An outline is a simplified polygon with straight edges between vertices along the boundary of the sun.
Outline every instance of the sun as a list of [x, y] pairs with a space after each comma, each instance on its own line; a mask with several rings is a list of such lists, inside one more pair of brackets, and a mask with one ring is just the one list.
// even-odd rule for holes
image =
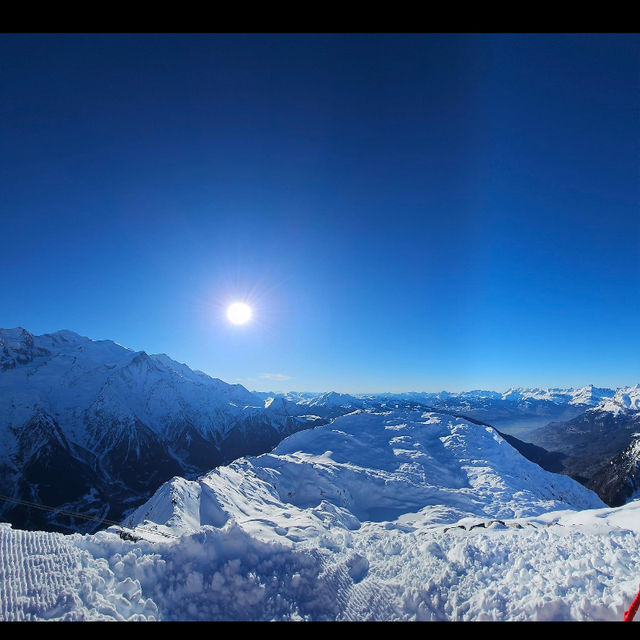
[[239, 325], [247, 324], [251, 318], [253, 314], [251, 307], [244, 303], [240, 302], [235, 302], [228, 306], [227, 311], [227, 318], [232, 324]]

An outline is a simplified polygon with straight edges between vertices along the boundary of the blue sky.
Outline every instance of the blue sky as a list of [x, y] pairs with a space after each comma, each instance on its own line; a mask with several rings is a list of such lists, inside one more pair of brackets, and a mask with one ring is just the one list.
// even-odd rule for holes
[[[163, 353], [225, 380], [261, 390], [330, 390], [358, 392], [584, 385], [620, 386], [640, 382], [639, 281], [640, 38], [636, 35], [417, 34], [24, 35], [0, 36], [0, 223], [2, 283], [0, 327], [22, 326], [37, 334], [67, 328], [96, 339], [110, 338], [131, 348]], [[238, 298], [254, 306], [254, 321], [244, 327], [229, 326], [223, 309]]]

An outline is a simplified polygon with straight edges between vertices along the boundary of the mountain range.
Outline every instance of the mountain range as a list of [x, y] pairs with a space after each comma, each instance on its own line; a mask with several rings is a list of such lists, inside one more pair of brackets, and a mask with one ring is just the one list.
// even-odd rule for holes
[[[200, 473], [241, 456], [266, 452], [287, 435], [322, 421], [319, 417], [291, 416], [281, 402], [266, 403], [240, 385], [231, 385], [172, 360], [167, 356], [134, 351], [110, 340], [93, 340], [65, 330], [36, 337], [23, 328], [0, 330], [0, 494], [16, 499], [117, 520], [171, 476]], [[0, 517], [22, 527], [66, 528], [69, 519], [5, 501], [0, 507]], [[72, 521], [71, 528], [76, 530], [82, 523]]]
[[[424, 392], [361, 394], [300, 392], [274, 393], [251, 391], [239, 384], [230, 384], [177, 362], [164, 354], [153, 355], [129, 349], [111, 340], [93, 340], [67, 330], [36, 336], [22, 328], [0, 329], [0, 494], [7, 499], [0, 503], [0, 518], [21, 527], [65, 531], [91, 531], [100, 526], [100, 518], [119, 522], [150, 497], [160, 484], [175, 476], [192, 478], [244, 456], [268, 453], [288, 435], [327, 423], [352, 411], [409, 409], [430, 410], [494, 427], [516, 450], [548, 471], [570, 475], [598, 493], [609, 504], [620, 504], [632, 495], [638, 482], [633, 444], [638, 422], [638, 386], [615, 390], [588, 386], [572, 389], [513, 388], [506, 391]], [[96, 520], [71, 518], [61, 510], [85, 515]], [[25, 502], [55, 507], [55, 511], [43, 511]], [[617, 456], [623, 456], [614, 464], [608, 464]]]
[[[226, 383], [168, 358], [63, 331], [36, 336], [21, 328], [0, 332], [0, 620], [618, 620], [637, 590], [640, 441], [640, 388], [512, 389], [503, 393], [489, 391], [354, 395], [337, 392], [269, 394]], [[535, 425], [528, 442], [507, 431], [522, 433], [522, 420]], [[572, 417], [547, 423], [548, 415]]]
[[562, 470], [598, 493], [606, 503], [612, 506], [618, 506], [631, 499], [640, 480], [637, 467], [637, 437], [640, 432], [640, 385], [618, 389], [615, 394], [570, 420], [562, 422], [552, 422], [531, 432], [528, 437], [539, 446], [564, 455]]

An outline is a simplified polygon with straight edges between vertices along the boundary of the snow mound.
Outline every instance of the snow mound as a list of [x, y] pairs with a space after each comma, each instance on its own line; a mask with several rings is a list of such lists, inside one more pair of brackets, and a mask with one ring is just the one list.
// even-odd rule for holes
[[254, 458], [245, 458], [214, 470], [195, 481], [176, 478], [163, 486], [148, 502], [133, 513], [126, 523], [128, 527], [161, 525], [163, 531], [180, 534], [193, 531], [204, 524], [217, 526], [231, 518], [251, 528], [266, 520], [260, 514], [276, 512], [291, 523], [285, 528], [297, 541], [301, 525], [291, 527], [292, 522], [304, 522], [304, 528], [314, 527], [316, 514], [329, 512], [353, 529], [363, 522], [393, 521], [428, 507], [444, 505], [459, 514], [498, 518], [526, 517], [562, 508], [585, 509], [605, 506], [596, 495], [568, 477], [550, 473], [524, 458], [492, 428], [471, 423], [461, 418], [430, 412], [400, 410], [380, 413], [360, 411], [338, 418], [328, 425], [296, 433], [284, 440], [271, 453]]

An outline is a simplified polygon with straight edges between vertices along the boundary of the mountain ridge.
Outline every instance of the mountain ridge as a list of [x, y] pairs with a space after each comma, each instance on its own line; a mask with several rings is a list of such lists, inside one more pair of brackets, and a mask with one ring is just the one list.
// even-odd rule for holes
[[[363, 394], [292, 392], [277, 394], [251, 391], [239, 384], [230, 384], [171, 359], [167, 354], [152, 354], [131, 349], [111, 340], [94, 340], [67, 329], [36, 336], [22, 327], [0, 330], [0, 493], [36, 502], [45, 493], [52, 504], [80, 505], [89, 512], [105, 516], [104, 505], [109, 505], [108, 517], [117, 519], [127, 514], [136, 502], [143, 502], [164, 480], [175, 475], [194, 476], [243, 456], [264, 454], [294, 432], [327, 422], [346, 413], [370, 408], [419, 407], [443, 412], [492, 427], [527, 457], [549, 470], [565, 469], [562, 454], [538, 442], [527, 443], [502, 426], [518, 419], [545, 421], [549, 415], [582, 415], [602, 405], [614, 407], [618, 413], [633, 405], [639, 386], [610, 390], [589, 386], [574, 388], [511, 388], [505, 392], [485, 391], [390, 394]], [[17, 525], [65, 527], [58, 519], [0, 504], [0, 514], [13, 513]], [[77, 479], [64, 485], [73, 493], [56, 496], [46, 475], [71, 468]], [[45, 457], [39, 452], [43, 445], [51, 450]]]
[[[321, 420], [290, 415], [283, 406], [266, 409], [263, 401], [241, 385], [231, 385], [170, 359], [164, 354], [150, 355], [143, 351], [135, 351], [110, 340], [91, 340], [67, 329], [37, 337], [21, 327], [0, 330], [0, 456], [0, 493], [29, 500], [37, 497], [44, 471], [66, 467], [85, 481], [75, 485], [75, 495], [49, 495], [50, 504], [86, 504], [89, 495], [94, 497], [95, 511], [102, 511], [102, 504], [110, 504], [110, 517], [118, 519], [133, 496], [141, 500], [171, 475], [202, 472], [244, 454], [256, 454], [270, 449], [284, 436]], [[52, 518], [27, 510], [0, 504], [1, 514], [14, 513], [14, 523], [49, 527]], [[41, 471], [37, 474], [33, 462], [39, 442], [52, 449]]]

